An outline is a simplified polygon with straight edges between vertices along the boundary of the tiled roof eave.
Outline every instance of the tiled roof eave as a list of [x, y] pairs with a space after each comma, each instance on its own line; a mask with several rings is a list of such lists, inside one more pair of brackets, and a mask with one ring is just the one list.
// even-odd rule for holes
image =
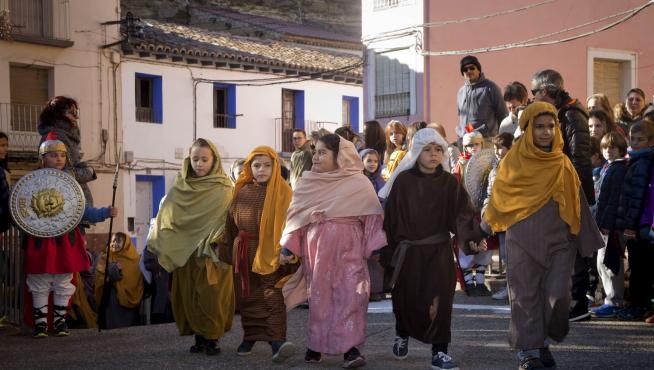
[[160, 60], [169, 60], [175, 63], [190, 65], [196, 64], [208, 67], [234, 69], [266, 73], [284, 74], [289, 75], [296, 74], [300, 76], [305, 75], [317, 75], [315, 79], [330, 80], [342, 83], [361, 85], [363, 76], [361, 66], [349, 71], [337, 73], [330, 69], [307, 66], [296, 63], [287, 63], [277, 60], [254, 55], [244, 55], [239, 53], [227, 52], [222, 53], [215, 51], [210, 52], [193, 48], [183, 48], [158, 44], [138, 44], [131, 44], [133, 52], [123, 49], [124, 54], [132, 54], [140, 58]]

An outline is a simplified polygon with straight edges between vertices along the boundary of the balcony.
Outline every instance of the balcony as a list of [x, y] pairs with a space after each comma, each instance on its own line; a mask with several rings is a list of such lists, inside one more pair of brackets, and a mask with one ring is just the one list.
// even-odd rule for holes
[[155, 122], [154, 117], [154, 112], [152, 108], [146, 107], [136, 107], [136, 121], [139, 122], [144, 122], [153, 123]]
[[4, 13], [6, 21], [8, 20], [11, 29], [11, 33], [8, 38], [15, 41], [45, 45], [65, 48], [73, 46], [74, 42], [70, 40], [69, 7], [69, 0], [0, 0], [0, 14]]
[[[293, 145], [292, 136], [294, 126], [288, 119], [282, 118], [275, 118], [275, 150], [284, 153], [292, 153], [295, 149]], [[304, 123], [304, 129], [308, 136], [313, 132], [323, 128], [332, 133], [338, 128], [342, 126], [341, 123], [325, 121], [305, 120]]]
[[409, 92], [401, 92], [401, 93], [378, 95], [375, 96], [375, 117], [378, 118], [389, 117], [406, 116], [410, 115], [410, 108], [411, 104]]
[[42, 107], [41, 105], [8, 103], [0, 103], [0, 131], [6, 133], [9, 138], [9, 152], [37, 152], [41, 136], [37, 133], [37, 128], [39, 117]]

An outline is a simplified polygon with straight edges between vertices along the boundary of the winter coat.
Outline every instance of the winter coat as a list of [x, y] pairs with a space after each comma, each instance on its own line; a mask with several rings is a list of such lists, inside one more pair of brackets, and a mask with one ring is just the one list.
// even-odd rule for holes
[[650, 147], [636, 151], [628, 150], [629, 156], [628, 167], [623, 181], [618, 209], [618, 217], [616, 223], [616, 229], [623, 230], [638, 230], [640, 220], [649, 188], [652, 163], [654, 159], [654, 148]]
[[9, 199], [10, 191], [8, 182], [6, 176], [5, 170], [0, 166], [0, 233], [5, 232], [8, 228], [11, 221], [11, 218], [9, 206]]
[[651, 184], [654, 184], [654, 171], [650, 171], [650, 185], [641, 218], [639, 223], [640, 227], [639, 232], [639, 237], [643, 240], [653, 240], [654, 238], [654, 189]]
[[627, 161], [623, 158], [604, 165], [601, 172], [597, 203], [597, 208], [596, 221], [599, 228], [609, 230], [615, 229], [618, 210], [620, 200], [621, 190], [627, 169]]
[[474, 83], [467, 81], [459, 90], [457, 96], [457, 101], [459, 121], [456, 131], [458, 137], [462, 137], [466, 132], [466, 126], [470, 124], [485, 137], [492, 137], [496, 135], [501, 121], [508, 115], [508, 111], [504, 102], [502, 93], [500, 89], [494, 82], [486, 79], [483, 73], [481, 73], [478, 81]]
[[580, 179], [583, 190], [589, 205], [595, 204], [594, 187], [592, 172], [590, 136], [588, 124], [588, 115], [584, 107], [579, 103], [577, 99], [570, 99], [567, 97], [563, 99], [566, 103], [557, 106], [559, 119], [564, 141], [564, 153], [569, 157], [575, 168]]
[[93, 205], [93, 197], [87, 183], [96, 179], [97, 177], [94, 170], [88, 166], [86, 162], [82, 162], [80, 156], [80, 147], [81, 137], [79, 128], [66, 121], [60, 120], [52, 122], [40, 122], [38, 126], [38, 133], [42, 136], [40, 143], [46, 140], [48, 133], [54, 131], [58, 140], [62, 141], [65, 145], [67, 149], [67, 154], [68, 164], [65, 170], [73, 175], [81, 186], [85, 196], [87, 204]]

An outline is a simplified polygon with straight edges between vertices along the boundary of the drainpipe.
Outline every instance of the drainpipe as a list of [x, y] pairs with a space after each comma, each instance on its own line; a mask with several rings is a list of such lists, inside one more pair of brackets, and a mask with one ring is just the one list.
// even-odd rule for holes
[[[423, 102], [424, 118], [426, 122], [432, 122], [431, 111], [431, 97], [430, 74], [430, 57], [426, 54], [423, 58], [424, 67], [423, 92]], [[429, 28], [423, 26], [423, 50], [431, 50], [429, 43], [430, 40], [429, 35]], [[429, 9], [430, 0], [423, 0], [424, 8], [423, 6], [424, 13], [423, 20], [423, 24], [427, 24], [429, 21]]]

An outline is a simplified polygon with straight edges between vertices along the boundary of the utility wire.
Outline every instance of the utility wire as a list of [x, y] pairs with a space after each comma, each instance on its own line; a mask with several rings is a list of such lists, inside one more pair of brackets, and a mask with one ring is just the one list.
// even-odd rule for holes
[[[651, 0], [640, 6], [624, 12], [619, 13], [580, 25], [559, 31], [514, 43], [510, 43], [496, 46], [487, 47], [463, 50], [454, 50], [434, 52], [435, 51], [419, 51], [419, 54], [425, 56], [447, 56], [456, 55], [475, 54], [519, 48], [525, 48], [530, 47], [550, 45], [568, 42], [593, 35], [605, 31], [621, 24], [634, 17], [649, 6], [654, 5], [654, 0]], [[600, 21], [610, 19], [627, 13], [627, 15], [616, 21], [602, 27], [587, 32], [557, 40], [538, 42], [530, 42], [532, 41], [571, 31]]]
[[374, 34], [369, 36], [361, 38], [364, 43], [369, 43], [375, 41], [380, 41], [378, 38], [389, 36], [398, 33], [403, 33], [408, 32], [412, 33], [423, 27], [440, 27], [451, 24], [459, 24], [472, 21], [483, 20], [508, 14], [516, 13], [554, 2], [556, 0], [548, 0], [532, 4], [517, 8], [475, 17], [471, 17], [458, 20], [452, 20], [432, 22], [422, 24]]

